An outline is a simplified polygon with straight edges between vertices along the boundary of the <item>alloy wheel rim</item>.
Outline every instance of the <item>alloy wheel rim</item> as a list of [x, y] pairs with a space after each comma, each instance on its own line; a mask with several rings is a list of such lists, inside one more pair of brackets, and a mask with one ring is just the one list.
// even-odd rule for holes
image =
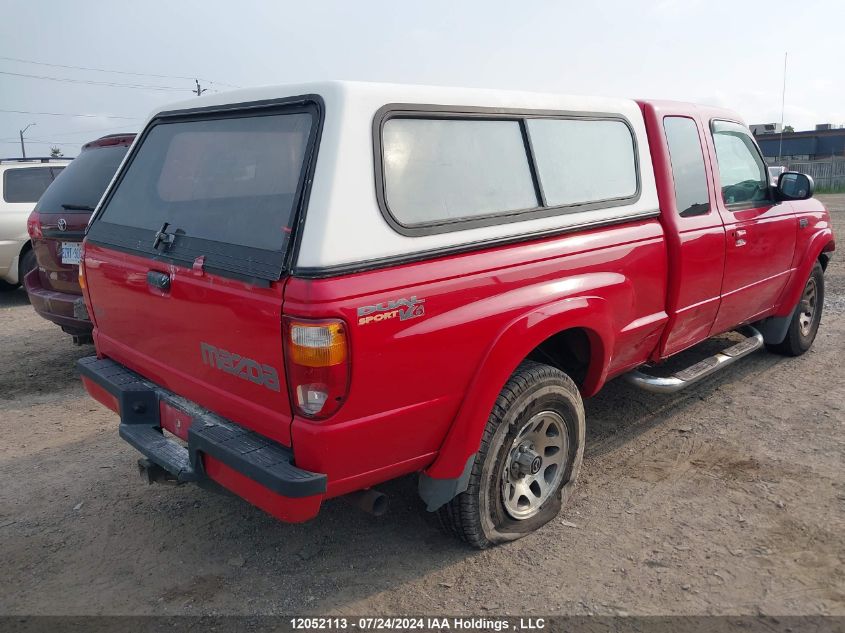
[[524, 424], [515, 437], [509, 450], [502, 476], [501, 492], [504, 508], [511, 517], [518, 520], [524, 520], [534, 516], [555, 491], [564, 475], [569, 453], [569, 440], [564, 420], [558, 413], [551, 411], [544, 411], [534, 415]]
[[805, 287], [799, 307], [799, 328], [802, 335], [806, 337], [811, 333], [813, 323], [816, 310], [817, 296], [817, 288], [815, 280], [812, 276]]

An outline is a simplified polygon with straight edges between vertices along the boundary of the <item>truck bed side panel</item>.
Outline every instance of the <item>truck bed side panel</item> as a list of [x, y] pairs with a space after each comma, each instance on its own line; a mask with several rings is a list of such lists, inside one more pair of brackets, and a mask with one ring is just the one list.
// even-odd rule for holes
[[[662, 228], [656, 220], [645, 220], [351, 275], [321, 279], [291, 278], [285, 290], [284, 313], [301, 317], [341, 317], [349, 324], [352, 368], [350, 396], [339, 412], [321, 423], [295, 418], [291, 429], [297, 465], [328, 475], [330, 496], [422, 468], [435, 456], [461, 407], [467, 401], [483, 402], [482, 427], [489, 410], [486, 393], [467, 391], [496, 340], [509, 324], [528, 315], [523, 349], [511, 349], [513, 368], [502, 362], [503, 375], [484, 387], [495, 397], [510, 372], [533, 348], [531, 325], [544, 322], [544, 312], [568, 299], [595, 298], [607, 304], [615, 338], [609, 342], [609, 363], [597, 375], [603, 377], [645, 361], [655, 347], [666, 318], [664, 310], [666, 254]], [[413, 298], [423, 302], [424, 314], [403, 320], [398, 316], [365, 322], [358, 319], [359, 309], [375, 306], [388, 309], [391, 301]]]

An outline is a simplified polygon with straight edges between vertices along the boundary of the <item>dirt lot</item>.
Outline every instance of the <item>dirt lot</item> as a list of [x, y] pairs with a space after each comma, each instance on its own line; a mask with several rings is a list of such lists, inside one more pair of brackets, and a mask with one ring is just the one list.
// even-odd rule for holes
[[[298, 526], [281, 524], [236, 498], [215, 495], [193, 487], [146, 486], [137, 478], [135, 451], [117, 437], [117, 418], [85, 395], [74, 369], [74, 360], [94, 352], [90, 346], [74, 348], [68, 336], [34, 314], [21, 291], [0, 298], [0, 614], [226, 614], [231, 613], [458, 614], [462, 613], [539, 614], [845, 614], [845, 483], [843, 427], [845, 423], [845, 265], [840, 254], [827, 271], [827, 300], [821, 330], [812, 351], [799, 359], [784, 359], [761, 351], [683, 395], [659, 396], [639, 392], [617, 381], [588, 403], [588, 449], [574, 503], [555, 523], [519, 542], [480, 554], [441, 534], [416, 495], [414, 477], [384, 485], [391, 498], [391, 512], [377, 520], [339, 501], [327, 502], [317, 520]], [[840, 235], [845, 234], [845, 195], [828, 197]]]

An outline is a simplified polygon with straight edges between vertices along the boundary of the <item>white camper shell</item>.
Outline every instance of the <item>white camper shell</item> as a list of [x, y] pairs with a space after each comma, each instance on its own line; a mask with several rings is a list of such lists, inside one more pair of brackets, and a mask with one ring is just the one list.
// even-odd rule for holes
[[[319, 112], [316, 165], [290, 266], [294, 274], [328, 274], [387, 264], [425, 253], [437, 254], [465, 245], [476, 245], [569, 228], [592, 227], [616, 221], [657, 215], [658, 201], [642, 112], [634, 100], [430, 86], [335, 81], [246, 89], [204, 96], [164, 107], [150, 115], [150, 122], [160, 115], [260, 107], [269, 103], [314, 102]], [[586, 177], [602, 169], [602, 178]], [[534, 161], [527, 160], [526, 152], [533, 152]]]

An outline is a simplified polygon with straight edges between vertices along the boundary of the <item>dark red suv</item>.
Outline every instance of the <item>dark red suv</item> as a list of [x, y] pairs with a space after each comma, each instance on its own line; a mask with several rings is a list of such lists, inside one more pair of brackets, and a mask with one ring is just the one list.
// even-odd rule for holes
[[72, 335], [75, 343], [90, 342], [92, 325], [84, 304], [78, 278], [78, 270], [85, 229], [92, 213], [134, 139], [135, 134], [116, 134], [102, 137], [83, 146], [80, 154], [47, 189], [30, 215], [27, 226], [38, 265], [23, 280], [32, 305], [41, 316], [57, 324], [66, 332]]

